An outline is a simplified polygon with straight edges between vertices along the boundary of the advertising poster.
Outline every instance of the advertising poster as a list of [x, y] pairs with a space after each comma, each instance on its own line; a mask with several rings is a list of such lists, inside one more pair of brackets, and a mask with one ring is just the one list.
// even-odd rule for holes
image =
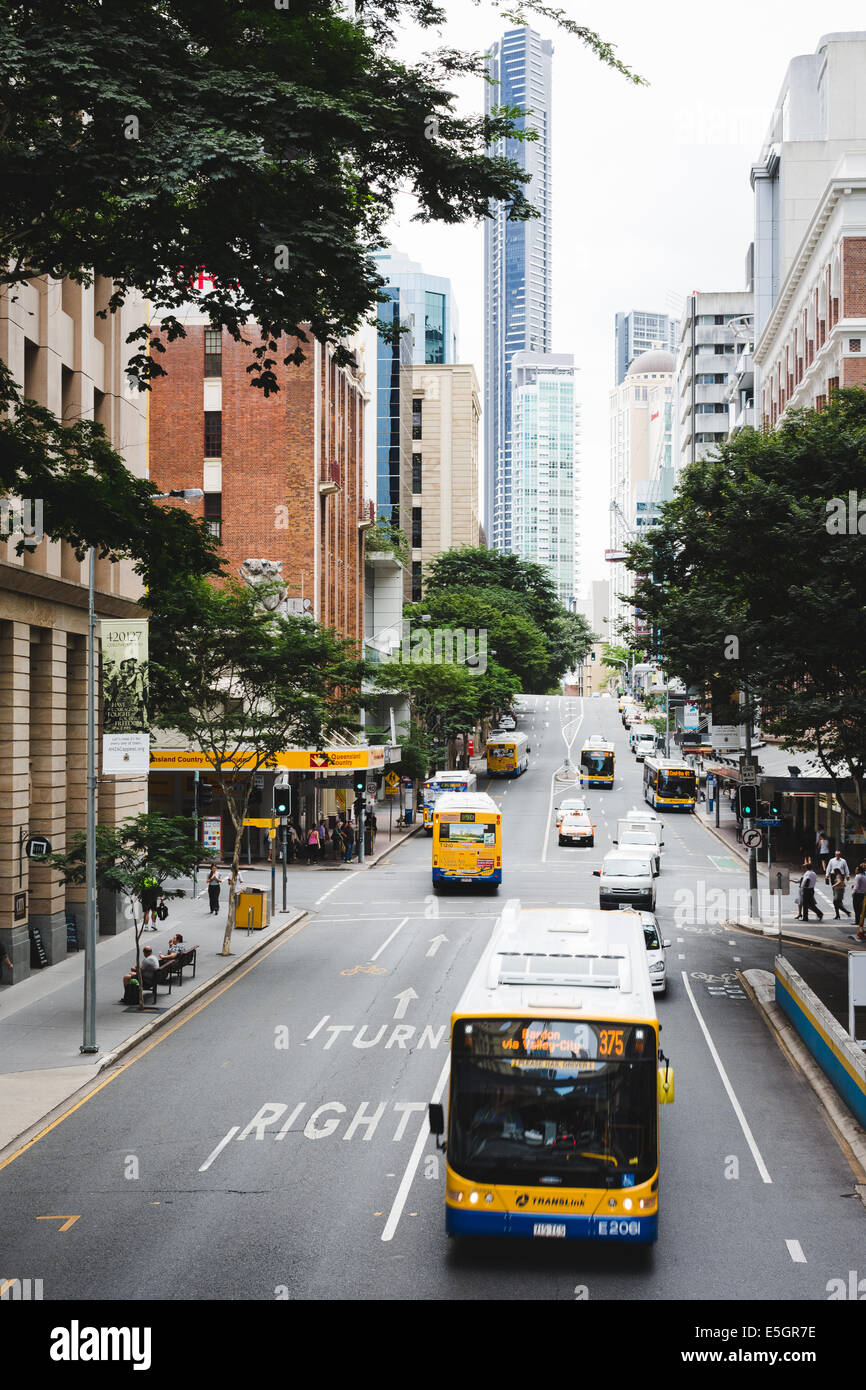
[[146, 620], [101, 620], [100, 627], [103, 667], [103, 775], [147, 775], [150, 763], [150, 743], [147, 710], [148, 688], [147, 664], [148, 660], [148, 624]]
[[213, 816], [203, 816], [202, 821], [202, 842], [205, 849], [213, 853], [216, 857], [220, 857], [222, 852], [222, 818], [220, 814]]

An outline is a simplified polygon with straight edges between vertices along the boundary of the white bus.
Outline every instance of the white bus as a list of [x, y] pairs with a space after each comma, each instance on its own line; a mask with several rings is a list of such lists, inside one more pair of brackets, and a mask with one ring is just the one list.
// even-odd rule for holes
[[477, 775], [470, 771], [443, 771], [438, 772], [424, 783], [422, 788], [423, 806], [423, 826], [428, 835], [433, 835], [433, 810], [437, 797], [446, 791], [472, 793], [477, 790]]

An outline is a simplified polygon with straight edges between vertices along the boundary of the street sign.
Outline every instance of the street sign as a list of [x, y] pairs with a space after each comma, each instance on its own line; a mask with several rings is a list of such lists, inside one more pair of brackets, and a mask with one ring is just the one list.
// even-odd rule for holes
[[770, 894], [774, 894], [779, 893], [783, 895], [788, 895], [790, 891], [790, 877], [788, 869], [773, 869], [769, 875]]
[[757, 768], [750, 766], [746, 766], [741, 769], [740, 780], [742, 785], [749, 786], [757, 786]]
[[743, 831], [742, 838], [742, 842], [748, 849], [759, 848], [763, 842], [763, 832], [759, 829], [752, 829]]
[[29, 837], [26, 843], [25, 851], [28, 858], [40, 858], [46, 856], [52, 852], [52, 847], [50, 842], [46, 837], [37, 835]]

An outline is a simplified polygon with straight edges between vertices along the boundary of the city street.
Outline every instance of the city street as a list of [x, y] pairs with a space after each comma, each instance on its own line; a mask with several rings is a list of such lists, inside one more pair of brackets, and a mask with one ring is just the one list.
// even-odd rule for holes
[[[292, 902], [310, 913], [305, 922], [99, 1080], [91, 1094], [0, 1172], [0, 1205], [5, 1277], [42, 1278], [45, 1300], [334, 1299], [443, 1299], [825, 1300], [829, 1284], [864, 1263], [866, 1213], [854, 1187], [858, 1178], [833, 1137], [809, 1085], [792, 1067], [739, 982], [737, 970], [771, 969], [776, 943], [705, 920], [709, 895], [745, 884], [745, 866], [725, 860], [719, 842], [691, 816], [667, 814], [657, 912], [668, 949], [668, 993], [657, 1000], [664, 1049], [676, 1070], [676, 1103], [661, 1110], [661, 1216], [658, 1246], [648, 1250], [551, 1242], [449, 1242], [444, 1232], [444, 1161], [427, 1129], [427, 1102], [447, 1098], [449, 1019], [505, 901], [516, 897], [526, 906], [598, 906], [595, 877], [621, 814], [643, 804], [640, 767], [628, 751], [615, 701], [526, 696], [517, 723], [530, 736], [530, 769], [516, 781], [478, 780], [503, 809], [503, 883], [497, 899], [468, 892], [432, 895], [429, 838], [416, 834], [374, 869], [330, 874], [293, 870]], [[582, 741], [596, 732], [615, 740], [617, 755], [615, 788], [587, 792], [596, 826], [595, 848], [559, 848], [551, 809], [569, 785], [555, 776], [568, 751], [574, 768]], [[813, 985], [843, 969], [844, 957], [798, 945], [784, 952]], [[77, 1218], [65, 1231], [54, 1218], [58, 1213]]]

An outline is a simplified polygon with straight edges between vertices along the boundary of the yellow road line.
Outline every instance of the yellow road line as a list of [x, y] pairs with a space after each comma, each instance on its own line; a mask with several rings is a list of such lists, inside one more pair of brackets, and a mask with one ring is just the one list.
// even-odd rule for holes
[[213, 1002], [299, 932], [311, 920], [309, 912], [304, 919], [296, 924], [268, 948], [262, 950], [247, 967], [234, 973], [232, 978], [193, 1008], [185, 1012], [177, 1022], [146, 1045], [126, 1062], [122, 1063], [103, 1080], [72, 1106], [0, 1163], [0, 1172], [33, 1146], [131, 1066]]

